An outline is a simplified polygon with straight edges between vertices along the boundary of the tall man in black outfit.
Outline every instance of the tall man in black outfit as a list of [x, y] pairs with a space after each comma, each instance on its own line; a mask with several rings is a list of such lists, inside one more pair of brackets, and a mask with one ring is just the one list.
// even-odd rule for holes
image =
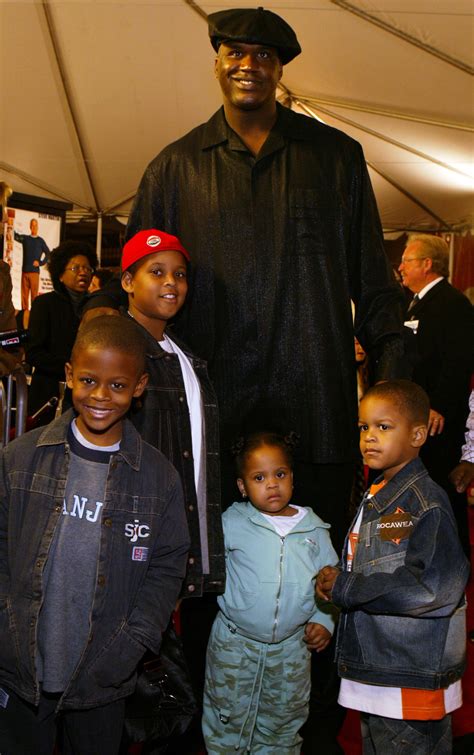
[[470, 392], [470, 380], [474, 365], [474, 310], [468, 299], [446, 280], [449, 273], [449, 249], [444, 239], [430, 235], [417, 235], [411, 237], [404, 251], [399, 269], [403, 283], [415, 295], [407, 311], [405, 325], [406, 349], [413, 367], [412, 379], [425, 389], [430, 399], [429, 437], [421, 452], [421, 456], [432, 478], [446, 490], [450, 498], [458, 525], [460, 537], [468, 558], [470, 553], [465, 493], [457, 493], [447, 476], [459, 461], [464, 440], [465, 424]]
[[[191, 255], [190, 297], [177, 327], [192, 349], [206, 360], [220, 402], [223, 504], [226, 508], [236, 497], [235, 475], [226, 453], [232, 438], [244, 429], [256, 427], [298, 432], [300, 440], [295, 477], [295, 503], [310, 506], [332, 526], [331, 538], [340, 551], [347, 526], [347, 514], [357, 442], [357, 405], [353, 331], [372, 359], [377, 380], [394, 376], [402, 348], [401, 327], [402, 300], [384, 253], [380, 222], [361, 146], [343, 133], [277, 104], [276, 91], [284, 66], [302, 51], [293, 30], [279, 16], [261, 8], [220, 11], [209, 16], [209, 36], [216, 52], [215, 73], [223, 94], [223, 107], [206, 122], [163, 150], [149, 165], [141, 181], [128, 226], [128, 237], [141, 228], [157, 227], [179, 236]], [[341, 752], [334, 743], [325, 745], [320, 727], [314, 738], [322, 753]], [[355, 327], [351, 315], [351, 298], [356, 306]], [[309, 741], [305, 739], [305, 752], [311, 753]]]

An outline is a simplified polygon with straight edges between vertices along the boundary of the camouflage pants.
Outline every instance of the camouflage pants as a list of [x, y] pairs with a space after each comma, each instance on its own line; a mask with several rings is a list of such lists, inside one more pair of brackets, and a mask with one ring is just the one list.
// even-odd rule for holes
[[263, 755], [296, 755], [300, 753], [301, 739], [298, 733], [307, 717], [310, 688], [310, 654], [303, 640], [303, 629], [282, 642], [274, 644], [262, 643], [237, 634], [235, 626], [219, 613], [213, 625], [208, 646], [204, 698], [203, 733], [209, 755], [228, 755], [232, 753], [249, 753]]

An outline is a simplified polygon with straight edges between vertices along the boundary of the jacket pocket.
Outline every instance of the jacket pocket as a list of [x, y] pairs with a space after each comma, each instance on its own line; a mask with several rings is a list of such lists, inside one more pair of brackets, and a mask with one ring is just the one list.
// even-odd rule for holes
[[323, 255], [327, 253], [328, 244], [324, 242], [324, 230], [323, 218], [324, 212], [322, 206], [320, 193], [312, 189], [302, 189], [290, 191], [290, 204], [289, 211], [294, 242], [294, 250], [296, 255]]
[[124, 622], [117, 631], [110, 638], [103, 648], [95, 657], [87, 669], [87, 673], [91, 676], [98, 687], [103, 688], [114, 687], [118, 688], [136, 674], [137, 667], [146, 650], [144, 646], [137, 642], [127, 633]]
[[225, 604], [233, 611], [246, 611], [254, 607], [257, 602], [258, 592], [241, 589], [232, 590], [230, 586], [225, 597]]

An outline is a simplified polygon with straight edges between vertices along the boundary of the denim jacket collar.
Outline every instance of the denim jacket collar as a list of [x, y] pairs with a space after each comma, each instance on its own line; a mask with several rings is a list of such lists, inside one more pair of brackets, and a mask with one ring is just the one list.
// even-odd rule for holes
[[[142, 451], [140, 436], [129, 420], [124, 419], [122, 426], [122, 437], [120, 443], [120, 448], [116, 453], [121, 456], [134, 470], [138, 470], [140, 467]], [[37, 447], [66, 444], [69, 426], [75, 416], [74, 410], [70, 409], [54, 422], [47, 426], [40, 436], [37, 443]]]
[[[169, 353], [161, 347], [156, 339], [150, 334], [148, 330], [132, 317], [125, 307], [120, 307], [120, 314], [133, 320], [142, 331], [147, 343], [147, 356], [152, 359], [162, 359]], [[167, 328], [165, 332], [167, 337], [181, 349], [181, 350], [193, 364], [205, 365], [204, 360], [200, 359], [190, 352], [188, 348], [174, 333], [171, 328]]]
[[[416, 457], [402, 468], [392, 479], [371, 498], [372, 507], [379, 513], [390, 507], [404, 492], [418, 480], [428, 476], [427, 470], [419, 457]], [[378, 484], [383, 480], [383, 476], [379, 476], [373, 483]]]

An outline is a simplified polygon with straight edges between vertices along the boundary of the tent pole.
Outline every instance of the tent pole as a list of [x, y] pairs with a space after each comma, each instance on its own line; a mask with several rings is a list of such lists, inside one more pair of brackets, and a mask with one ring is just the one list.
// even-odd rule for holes
[[449, 247], [449, 281], [451, 282], [452, 281], [454, 266], [454, 240], [455, 236], [452, 232], [450, 236]]
[[97, 226], [96, 247], [96, 251], [99, 267], [101, 266], [101, 260], [102, 238], [102, 213], [98, 211], [97, 218]]

